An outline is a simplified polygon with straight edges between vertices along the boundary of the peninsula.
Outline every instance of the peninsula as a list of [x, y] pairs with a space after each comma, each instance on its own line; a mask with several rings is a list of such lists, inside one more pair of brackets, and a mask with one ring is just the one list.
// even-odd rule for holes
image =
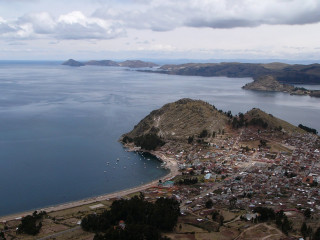
[[309, 89], [295, 87], [291, 85], [287, 84], [282, 84], [279, 82], [277, 80], [274, 76], [269, 75], [263, 76], [254, 79], [254, 82], [248, 83], [244, 86], [242, 88], [247, 90], [264, 91], [285, 92], [289, 93], [292, 95], [308, 95], [314, 97], [320, 97], [320, 90], [307, 90]]
[[223, 62], [219, 63], [191, 63], [174, 65], [174, 64], [160, 66], [159, 71], [151, 71], [153, 72], [177, 75], [195, 76], [216, 77], [223, 76], [228, 77], [239, 78], [250, 77], [256, 79], [262, 76], [270, 75], [276, 78], [280, 83], [293, 84], [320, 84], [320, 64], [312, 64], [308, 65], [296, 64], [292, 65], [278, 62], [264, 64], [258, 63], [249, 63], [227, 62]]

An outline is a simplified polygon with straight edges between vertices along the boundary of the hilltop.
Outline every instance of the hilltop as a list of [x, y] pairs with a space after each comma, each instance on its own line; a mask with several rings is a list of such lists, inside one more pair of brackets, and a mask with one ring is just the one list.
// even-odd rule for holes
[[217, 109], [212, 105], [204, 101], [185, 98], [165, 105], [161, 108], [153, 111], [136, 125], [132, 131], [123, 135], [120, 140], [125, 143], [133, 143], [137, 146], [141, 146], [148, 150], [154, 149], [168, 142], [188, 143], [193, 141], [202, 142], [214, 137], [218, 134], [228, 132], [234, 135], [238, 135], [238, 129], [246, 128], [273, 131], [277, 132], [281, 135], [285, 133], [289, 134], [296, 133], [301, 133], [305, 131], [293, 125], [255, 108], [244, 114], [241, 113], [233, 117], [230, 111], [226, 113]]
[[271, 130], [277, 130], [283, 132], [290, 133], [288, 134], [295, 133], [304, 133], [304, 131], [300, 128], [289, 123], [281, 119], [275, 117], [271, 114], [269, 114], [265, 112], [258, 108], [254, 108], [246, 113], [245, 113], [244, 117], [249, 126], [261, 126], [263, 130], [263, 128]]
[[187, 139], [189, 136], [198, 135], [205, 129], [211, 133], [214, 131], [218, 132], [226, 127], [228, 121], [228, 117], [224, 113], [220, 112], [213, 106], [203, 101], [185, 98], [165, 105], [161, 108], [153, 111], [136, 125], [132, 131], [124, 135], [123, 137], [135, 138], [147, 134], [155, 134], [165, 140], [173, 139], [176, 140]]
[[74, 67], [78, 67], [86, 65], [73, 59], [70, 59], [68, 60], [63, 63], [62, 64], [62, 65], [66, 65]]
[[80, 66], [90, 65], [97, 66], [109, 66], [120, 67], [139, 68], [150, 68], [158, 66], [157, 64], [150, 62], [146, 62], [138, 60], [127, 60], [122, 62], [118, 62], [110, 60], [92, 60], [85, 62], [80, 62], [73, 59], [70, 59], [61, 64], [63, 65], [66, 65], [74, 67], [75, 66], [79, 67]]

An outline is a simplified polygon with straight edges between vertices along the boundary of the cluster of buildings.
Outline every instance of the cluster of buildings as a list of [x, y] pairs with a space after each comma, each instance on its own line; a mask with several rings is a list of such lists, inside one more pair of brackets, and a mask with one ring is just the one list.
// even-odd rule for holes
[[[162, 148], [161, 152], [167, 156], [176, 159], [182, 176], [176, 177], [176, 182], [180, 179], [197, 177], [199, 181], [193, 185], [175, 185], [170, 194], [182, 202], [186, 209], [197, 211], [204, 208], [205, 204], [209, 199], [213, 202], [215, 207], [230, 207], [231, 199], [235, 200], [235, 208], [246, 210], [249, 214], [252, 209], [258, 206], [269, 207], [278, 210], [303, 212], [307, 208], [316, 215], [320, 216], [320, 161], [319, 140], [318, 136], [311, 134], [304, 134], [282, 135], [277, 136], [272, 133], [263, 132], [263, 138], [268, 143], [263, 146], [256, 147], [240, 146], [244, 142], [257, 141], [261, 140], [261, 135], [254, 131], [244, 131], [239, 135], [232, 135], [218, 136], [210, 141], [206, 145], [202, 144], [177, 145], [169, 144]], [[270, 145], [278, 145], [280, 150], [274, 151]], [[162, 191], [156, 188], [155, 192]]]

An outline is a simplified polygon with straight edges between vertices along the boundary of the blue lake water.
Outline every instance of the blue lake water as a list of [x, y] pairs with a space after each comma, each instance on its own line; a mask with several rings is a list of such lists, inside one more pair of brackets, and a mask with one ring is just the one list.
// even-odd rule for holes
[[248, 78], [229, 78], [219, 77], [213, 78], [177, 76], [138, 72], [122, 68], [87, 66], [78, 68], [63, 66], [58, 63], [18, 62], [0, 62], [0, 216], [4, 215], [99, 195], [139, 185], [165, 175], [167, 171], [159, 168], [160, 162], [154, 159], [148, 160], [135, 153], [126, 152], [117, 141], [122, 134], [129, 131], [147, 114], [167, 103], [186, 97], [204, 100], [225, 111], [230, 110], [235, 114], [247, 111], [254, 107], [258, 107], [265, 111], [296, 125], [300, 123], [316, 129], [320, 132], [320, 99], [303, 96], [293, 96], [283, 93], [258, 92], [242, 90], [241, 86], [253, 80]]

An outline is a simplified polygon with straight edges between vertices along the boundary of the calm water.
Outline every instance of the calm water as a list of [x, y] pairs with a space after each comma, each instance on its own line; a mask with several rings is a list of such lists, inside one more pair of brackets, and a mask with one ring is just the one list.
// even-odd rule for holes
[[8, 214], [103, 194], [138, 185], [156, 178], [164, 176], [167, 172], [158, 168], [161, 163], [154, 159], [148, 160], [137, 154], [126, 152], [117, 141], [121, 134], [130, 131], [145, 115], [167, 103], [186, 97], [205, 100], [225, 111], [230, 109], [234, 114], [247, 111], [256, 106], [296, 125], [300, 123], [320, 130], [320, 99], [303, 96], [292, 96], [282, 93], [265, 93], [241, 90], [241, 87], [252, 79], [211, 78], [176, 76], [135, 72], [120, 68], [87, 66], [79, 68], [62, 66], [57, 63], [12, 63], [0, 62], [0, 215]]

